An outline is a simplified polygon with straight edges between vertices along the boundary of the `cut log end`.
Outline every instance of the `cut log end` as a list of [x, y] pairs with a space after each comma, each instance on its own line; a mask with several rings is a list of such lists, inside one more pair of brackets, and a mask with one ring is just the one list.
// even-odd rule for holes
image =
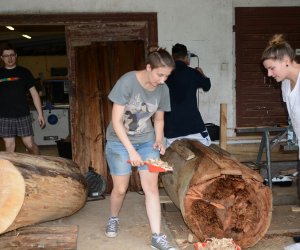
[[207, 182], [191, 187], [188, 191], [185, 198], [185, 221], [198, 238], [203, 240], [207, 238], [215, 237], [220, 238], [233, 238], [237, 244], [243, 247], [249, 247], [257, 243], [266, 232], [270, 224], [271, 220], [272, 201], [269, 189], [261, 183], [254, 180], [249, 183], [240, 177], [236, 176], [222, 176]]
[[[187, 225], [196, 236], [201, 240], [208, 238], [233, 238], [236, 243], [245, 248], [255, 245], [266, 233], [270, 225], [272, 212], [272, 194], [270, 188], [263, 184], [263, 179], [259, 174], [233, 158], [225, 151], [220, 149], [216, 146], [212, 147], [207, 147], [195, 140], [182, 139], [184, 140], [173, 142], [173, 147], [169, 147], [164, 155], [163, 160], [174, 166], [174, 173], [162, 176], [162, 179], [165, 189], [174, 203], [181, 211], [183, 217]], [[188, 161], [179, 154], [177, 148], [177, 143], [193, 152], [196, 157], [192, 160]]]
[[0, 214], [0, 232], [4, 231], [10, 226], [11, 222], [15, 219], [21, 208], [24, 201], [25, 189], [25, 184], [24, 180], [22, 176], [12, 163], [7, 160], [0, 159]]
[[52, 157], [38, 156], [14, 153], [0, 152], [0, 234], [26, 226], [52, 220], [71, 215], [84, 206], [87, 196], [87, 191], [86, 182], [77, 165], [72, 161], [57, 157]]

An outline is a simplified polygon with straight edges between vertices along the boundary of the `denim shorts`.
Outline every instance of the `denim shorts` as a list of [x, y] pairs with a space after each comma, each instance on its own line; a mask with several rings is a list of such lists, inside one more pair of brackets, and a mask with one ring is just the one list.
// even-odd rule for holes
[[[117, 141], [107, 141], [105, 150], [106, 158], [110, 171], [111, 175], [117, 175], [117, 176], [130, 174], [132, 171], [132, 165], [126, 162], [129, 160], [129, 155], [126, 149], [121, 142]], [[137, 143], [133, 145], [137, 152], [139, 153], [143, 160], [152, 159], [159, 159], [160, 155], [159, 150], [153, 148], [154, 141], [150, 141], [145, 143]], [[145, 165], [138, 167], [138, 170], [146, 170], [149, 168]]]

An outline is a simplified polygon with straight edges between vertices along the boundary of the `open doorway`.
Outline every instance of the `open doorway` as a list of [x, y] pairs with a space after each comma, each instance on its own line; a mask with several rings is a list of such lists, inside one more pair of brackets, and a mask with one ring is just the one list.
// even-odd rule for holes
[[[43, 103], [48, 101], [52, 103], [61, 103], [68, 104], [68, 99], [66, 93], [66, 89], [61, 91], [60, 92], [61, 86], [52, 86], [50, 83], [48, 87], [45, 84], [55, 80], [67, 80], [67, 69], [68, 65], [67, 58], [65, 34], [65, 30], [64, 26], [60, 26], [54, 25], [50, 26], [30, 25], [18, 25], [14, 26], [9, 26], [10, 30], [4, 26], [0, 26], [0, 42], [3, 43], [8, 42], [14, 46], [18, 55], [18, 65], [28, 68], [31, 72], [36, 81], [36, 87], [40, 94]], [[57, 85], [62, 85], [59, 81]], [[25, 39], [24, 35], [29, 37]]]
[[29, 95], [28, 100], [32, 121], [35, 142], [39, 145], [56, 145], [56, 141], [68, 137], [70, 133], [69, 112], [69, 93], [67, 76], [68, 72], [67, 68], [68, 66], [65, 35], [65, 27], [61, 25], [52, 25], [48, 26], [34, 25], [16, 25], [8, 26], [4, 25], [0, 27], [0, 43], [10, 43], [16, 49], [18, 57], [17, 64], [28, 69], [32, 74], [35, 80], [35, 86], [40, 96], [46, 123], [45, 129], [41, 129], [37, 121], [38, 117], [37, 111], [35, 110], [32, 98]]

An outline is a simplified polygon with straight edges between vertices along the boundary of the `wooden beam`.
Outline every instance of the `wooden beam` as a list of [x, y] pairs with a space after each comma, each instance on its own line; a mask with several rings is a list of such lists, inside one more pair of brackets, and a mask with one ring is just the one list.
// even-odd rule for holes
[[300, 206], [293, 206], [292, 208], [292, 212], [300, 212]]
[[20, 250], [29, 249], [41, 249], [39, 248], [50, 250], [62, 250], [60, 249], [77, 250], [77, 245], [78, 225], [71, 225], [69, 226], [36, 226], [24, 227], [24, 228], [9, 232], [1, 236], [0, 237], [0, 249]]
[[227, 104], [223, 103], [220, 106], [220, 147], [225, 150], [226, 150], [227, 146]]

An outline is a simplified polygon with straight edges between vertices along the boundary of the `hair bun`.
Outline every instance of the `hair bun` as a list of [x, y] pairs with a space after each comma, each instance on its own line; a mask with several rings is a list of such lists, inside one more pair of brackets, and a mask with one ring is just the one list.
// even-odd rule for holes
[[159, 46], [157, 45], [150, 45], [148, 48], [148, 53], [158, 52], [157, 51], [159, 50]]
[[286, 42], [285, 41], [283, 34], [276, 34], [270, 39], [269, 44], [269, 46], [278, 45]]

